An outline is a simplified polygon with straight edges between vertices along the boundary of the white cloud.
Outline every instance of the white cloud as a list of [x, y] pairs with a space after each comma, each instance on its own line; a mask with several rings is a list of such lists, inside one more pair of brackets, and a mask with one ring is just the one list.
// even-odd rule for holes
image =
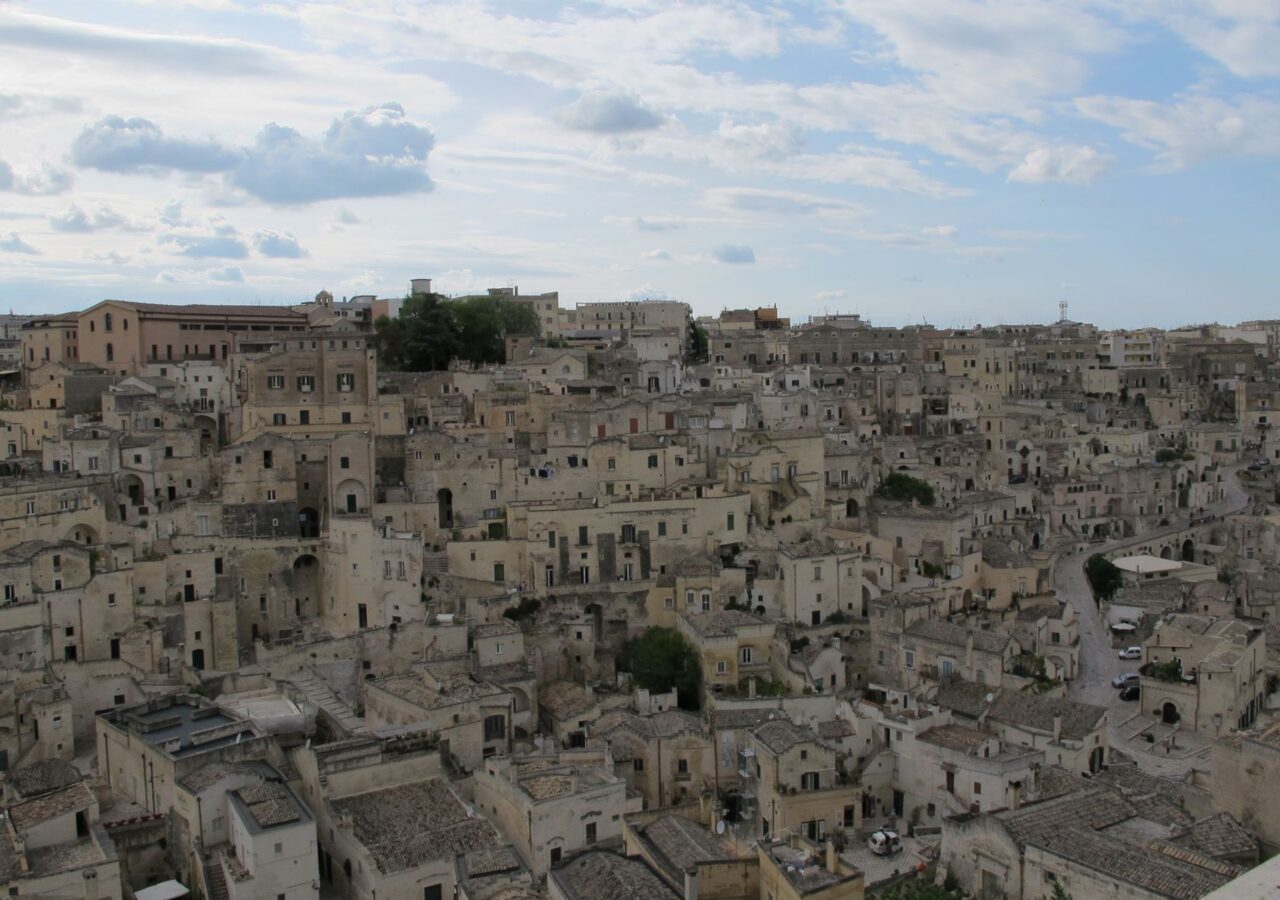
[[0, 234], [0, 252], [33, 255], [39, 255], [40, 251], [24, 240], [15, 232], [10, 231], [6, 234]]
[[939, 225], [935, 226], [926, 227], [921, 230], [925, 236], [947, 239], [955, 236], [959, 230], [956, 226], [948, 225]]
[[644, 259], [652, 261], [668, 261], [673, 258], [672, 254], [666, 249], [657, 248], [644, 253]]
[[720, 245], [713, 249], [712, 254], [713, 258], [722, 263], [731, 265], [742, 264], [750, 264], [757, 261], [752, 247], [745, 245]]
[[254, 246], [261, 255], [272, 258], [300, 259], [305, 257], [309, 254], [299, 243], [296, 237], [290, 232], [278, 232], [267, 230], [260, 230], [254, 234]]
[[851, 216], [861, 215], [867, 212], [865, 208], [842, 200], [794, 191], [773, 190], [743, 187], [710, 189], [703, 194], [703, 202], [709, 206], [732, 211], [773, 215], [816, 214]]
[[131, 230], [143, 230], [143, 226], [129, 221], [127, 217], [105, 204], [98, 204], [90, 214], [73, 202], [65, 211], [48, 216], [50, 226], [56, 231], [84, 233], [117, 228]]
[[1089, 146], [1057, 147], [1043, 146], [1028, 152], [1017, 166], [1012, 169], [1006, 179], [1011, 182], [1028, 183], [1061, 182], [1071, 184], [1090, 184], [1105, 175], [1111, 167], [1112, 159]]
[[661, 127], [664, 121], [662, 116], [645, 106], [639, 98], [619, 92], [593, 92], [584, 95], [557, 113], [557, 118], [565, 127], [601, 134], [610, 135], [652, 130]]
[[34, 196], [59, 194], [69, 189], [72, 183], [71, 175], [63, 170], [57, 169], [45, 164], [33, 169], [16, 170], [4, 160], [0, 160], [0, 192], [6, 191], [21, 194]]
[[1160, 163], [1168, 169], [1180, 169], [1211, 158], [1239, 156], [1280, 156], [1280, 103], [1257, 96], [1243, 96], [1229, 100], [1198, 93], [1179, 94], [1172, 102], [1165, 103], [1114, 96], [1092, 96], [1078, 99], [1075, 105], [1082, 115], [1120, 129], [1125, 139], [1139, 146], [1154, 150]]

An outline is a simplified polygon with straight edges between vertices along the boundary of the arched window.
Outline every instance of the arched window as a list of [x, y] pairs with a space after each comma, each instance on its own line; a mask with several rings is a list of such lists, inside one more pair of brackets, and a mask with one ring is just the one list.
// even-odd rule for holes
[[122, 329], [128, 331], [128, 322], [127, 318], [122, 318]]
[[113, 318], [111, 313], [106, 313], [104, 317], [104, 331], [109, 332], [113, 331]]
[[110, 342], [105, 345], [106, 359], [109, 363], [114, 360], [114, 353], [113, 346]]

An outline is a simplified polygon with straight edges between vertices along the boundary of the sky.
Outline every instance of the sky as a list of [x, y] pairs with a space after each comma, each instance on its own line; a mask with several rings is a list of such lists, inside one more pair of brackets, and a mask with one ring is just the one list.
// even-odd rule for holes
[[698, 314], [769, 304], [798, 321], [819, 313], [857, 313], [879, 325], [1051, 322], [1065, 300], [1070, 318], [1116, 327], [1280, 317], [1280, 0], [908, 0], [507, 2], [151, 0], [0, 2], [0, 310], [27, 313], [80, 309], [107, 297], [157, 302], [298, 303], [317, 294], [402, 296], [416, 276], [451, 294], [515, 285], [525, 294], [559, 290], [562, 303], [649, 297], [686, 300]]

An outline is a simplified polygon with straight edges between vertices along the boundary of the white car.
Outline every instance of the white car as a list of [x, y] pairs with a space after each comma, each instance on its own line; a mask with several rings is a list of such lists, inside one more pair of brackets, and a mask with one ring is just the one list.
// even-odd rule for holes
[[903, 850], [898, 834], [886, 828], [881, 828], [870, 836], [867, 843], [870, 851], [876, 856], [891, 856]]
[[1119, 651], [1118, 655], [1119, 659], [1126, 660], [1138, 660], [1142, 658], [1143, 654], [1142, 648], [1138, 646], [1131, 646]]
[[1113, 687], [1119, 689], [1131, 684], [1137, 684], [1140, 680], [1140, 675], [1135, 672], [1131, 672], [1118, 675], [1114, 678], [1111, 683]]

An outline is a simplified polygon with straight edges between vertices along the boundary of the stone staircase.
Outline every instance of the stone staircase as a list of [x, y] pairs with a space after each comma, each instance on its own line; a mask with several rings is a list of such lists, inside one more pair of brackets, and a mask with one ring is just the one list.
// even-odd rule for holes
[[229, 900], [229, 894], [225, 879], [225, 875], [219, 860], [215, 858], [204, 862], [204, 870], [206, 889], [206, 900]]
[[317, 710], [317, 714], [324, 714], [337, 729], [349, 736], [364, 735], [370, 732], [364, 720], [360, 717], [344, 702], [336, 694], [322, 678], [310, 668], [305, 668], [298, 672], [285, 677]]

